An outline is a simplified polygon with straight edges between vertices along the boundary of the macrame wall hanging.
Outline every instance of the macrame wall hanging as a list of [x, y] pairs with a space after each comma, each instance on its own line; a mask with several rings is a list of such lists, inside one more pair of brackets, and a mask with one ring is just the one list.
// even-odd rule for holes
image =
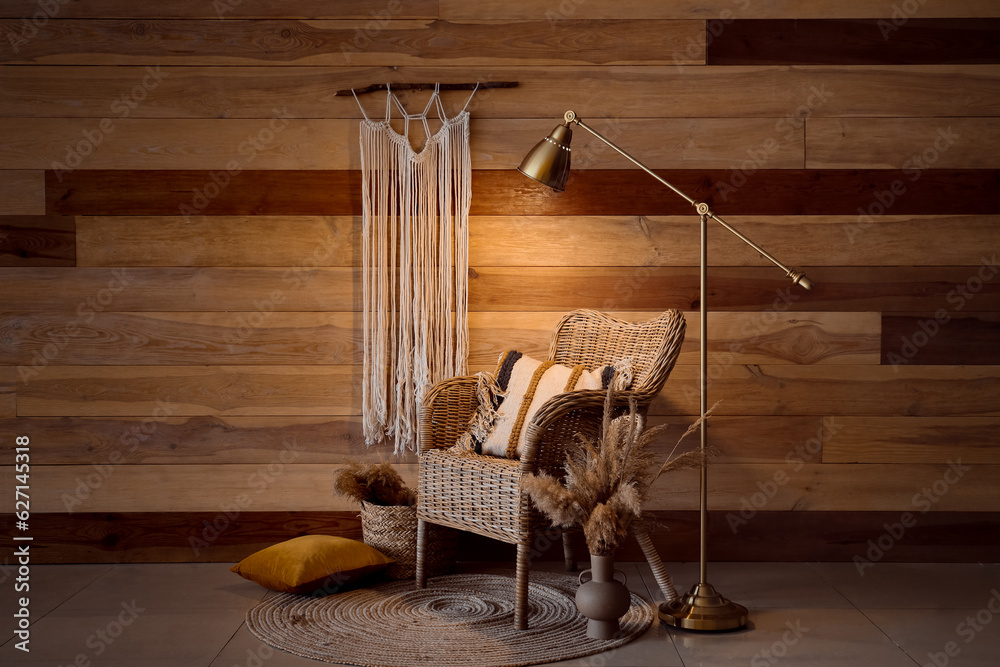
[[[467, 303], [468, 295], [468, 216], [471, 197], [471, 168], [468, 102], [460, 113], [447, 119], [437, 85], [422, 113], [409, 114], [387, 85], [385, 120], [370, 120], [363, 110], [360, 135], [363, 213], [363, 430], [367, 446], [395, 438], [395, 454], [416, 448], [418, 408], [425, 392], [436, 381], [465, 373], [468, 347]], [[421, 151], [413, 150], [409, 136], [410, 122], [420, 120], [427, 138]], [[401, 135], [389, 125], [394, 106], [402, 116], [404, 131]], [[442, 127], [432, 134], [427, 117], [433, 108]]]

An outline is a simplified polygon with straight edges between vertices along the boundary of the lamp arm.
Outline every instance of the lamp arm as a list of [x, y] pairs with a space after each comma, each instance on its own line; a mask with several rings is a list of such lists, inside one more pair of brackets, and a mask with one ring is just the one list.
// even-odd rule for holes
[[638, 160], [585, 123], [578, 117], [574, 111], [570, 110], [564, 113], [565, 124], [575, 123], [600, 140], [661, 183], [680, 196], [697, 209], [698, 213], [706, 215], [717, 222], [783, 271], [792, 282], [799, 285], [808, 290], [812, 289], [813, 283], [802, 272], [785, 265], [761, 247], [710, 210], [707, 204], [698, 202], [658, 175]]

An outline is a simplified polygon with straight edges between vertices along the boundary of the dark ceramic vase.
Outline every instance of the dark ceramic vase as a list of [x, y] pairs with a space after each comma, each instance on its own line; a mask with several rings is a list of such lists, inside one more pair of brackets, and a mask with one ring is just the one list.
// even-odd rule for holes
[[[591, 569], [583, 571], [579, 577], [581, 585], [576, 594], [576, 603], [579, 610], [588, 620], [587, 637], [605, 640], [616, 638], [620, 629], [619, 620], [629, 609], [631, 602], [631, 595], [625, 584], [627, 577], [623, 572], [614, 570], [614, 556], [599, 556], [591, 554]], [[621, 575], [622, 581], [616, 580], [615, 575]], [[589, 576], [589, 581], [584, 579]]]

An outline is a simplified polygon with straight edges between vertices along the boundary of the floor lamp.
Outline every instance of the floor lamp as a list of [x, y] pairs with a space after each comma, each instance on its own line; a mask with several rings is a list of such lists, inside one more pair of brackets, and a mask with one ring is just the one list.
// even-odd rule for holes
[[[558, 191], [563, 191], [570, 169], [572, 131], [569, 124], [575, 123], [592, 134], [695, 207], [701, 221], [700, 303], [700, 414], [702, 419], [700, 429], [700, 446], [703, 456], [707, 450], [707, 434], [705, 418], [707, 407], [707, 234], [708, 220], [713, 219], [784, 271], [794, 284], [808, 290], [812, 288], [812, 282], [800, 271], [787, 267], [748, 238], [713, 213], [706, 203], [696, 201], [682, 192], [579, 119], [573, 110], [565, 112], [563, 123], [557, 127], [528, 153], [519, 167], [520, 172]], [[707, 465], [702, 465], [700, 477], [700, 569], [699, 582], [686, 594], [671, 602], [664, 602], [659, 607], [660, 620], [669, 625], [691, 630], [712, 631], [732, 630], [744, 627], [748, 621], [746, 608], [723, 597], [707, 580]]]

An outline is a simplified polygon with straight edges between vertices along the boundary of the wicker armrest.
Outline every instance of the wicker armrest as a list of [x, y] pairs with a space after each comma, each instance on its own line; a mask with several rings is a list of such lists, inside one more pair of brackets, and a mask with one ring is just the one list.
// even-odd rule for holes
[[[525, 448], [521, 458], [521, 469], [523, 473], [532, 473], [540, 469], [552, 470], [561, 468], [565, 458], [566, 447], [576, 442], [575, 437], [577, 433], [594, 434], [600, 429], [607, 395], [607, 390], [576, 390], [553, 396], [537, 411], [527, 428]], [[630, 397], [636, 397], [640, 412], [645, 413], [652, 399], [641, 392], [622, 391], [615, 394], [615, 408], [628, 409]]]
[[450, 447], [455, 444], [459, 436], [467, 430], [469, 422], [478, 406], [476, 391], [478, 380], [476, 376], [458, 376], [438, 382], [429, 389], [422, 402], [419, 418], [419, 440], [421, 453], [436, 448]]

